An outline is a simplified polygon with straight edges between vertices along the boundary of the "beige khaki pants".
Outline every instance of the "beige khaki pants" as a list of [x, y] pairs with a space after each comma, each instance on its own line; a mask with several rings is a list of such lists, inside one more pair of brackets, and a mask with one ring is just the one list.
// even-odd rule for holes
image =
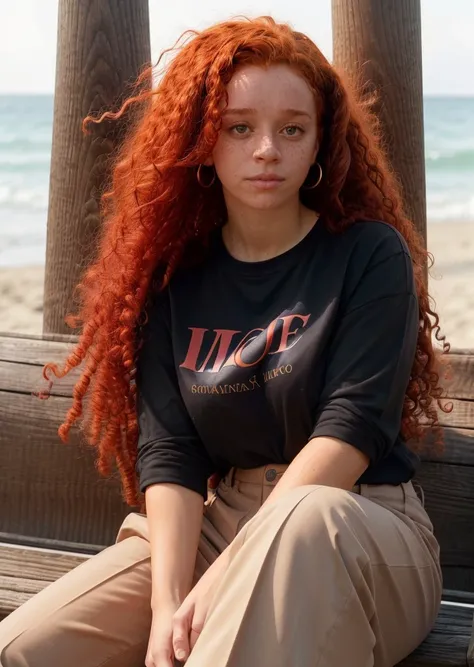
[[[301, 486], [286, 493], [277, 501], [256, 514], [288, 466], [276, 465], [247, 470], [233, 469], [220, 484], [216, 494], [206, 504], [195, 574], [195, 582], [231, 541], [231, 560], [213, 599], [205, 626], [186, 667], [385, 667], [395, 665], [419, 645], [432, 628], [438, 612], [442, 587], [438, 546], [431, 523], [412, 484], [357, 486], [350, 492], [318, 485]], [[150, 599], [151, 583], [147, 517], [131, 513], [123, 523], [116, 543], [46, 588], [0, 623], [0, 666], [9, 667], [143, 667], [151, 622]]]

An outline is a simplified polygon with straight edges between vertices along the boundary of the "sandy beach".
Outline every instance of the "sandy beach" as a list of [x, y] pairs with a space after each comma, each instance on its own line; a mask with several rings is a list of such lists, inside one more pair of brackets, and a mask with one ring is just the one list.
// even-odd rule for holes
[[474, 223], [454, 223], [450, 222], [445, 224], [439, 222], [428, 226], [428, 249], [434, 256], [435, 263], [430, 272], [429, 291], [436, 305], [435, 310], [439, 313], [442, 332], [451, 344], [452, 349], [474, 349]]
[[[436, 309], [440, 316], [442, 329], [453, 349], [474, 349], [474, 223], [437, 223], [428, 226], [428, 248], [435, 258], [435, 263], [430, 273], [430, 293], [436, 304]], [[42, 333], [42, 310], [44, 269], [43, 265], [17, 268], [0, 268], [0, 331], [7, 332]]]

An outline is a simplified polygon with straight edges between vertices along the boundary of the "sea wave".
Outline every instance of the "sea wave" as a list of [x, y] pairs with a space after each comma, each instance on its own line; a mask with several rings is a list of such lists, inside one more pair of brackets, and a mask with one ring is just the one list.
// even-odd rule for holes
[[28, 210], [42, 210], [46, 211], [47, 208], [49, 195], [48, 190], [40, 186], [29, 188], [17, 187], [9, 185], [0, 185], [0, 206], [2, 209], [9, 208]]
[[9, 173], [23, 172], [43, 170], [49, 169], [51, 158], [51, 152], [25, 153], [7, 153], [0, 153], [0, 172]]
[[468, 192], [460, 193], [455, 197], [448, 192], [443, 193], [427, 190], [427, 220], [433, 222], [446, 222], [451, 220], [457, 222], [465, 221], [466, 222], [474, 222], [474, 193]]
[[446, 171], [467, 171], [474, 170], [474, 149], [464, 149], [460, 150], [443, 151], [429, 151], [425, 157], [426, 166], [427, 170]]
[[50, 153], [51, 151], [52, 138], [49, 132], [42, 132], [33, 133], [28, 136], [23, 136], [13, 133], [2, 131], [0, 131], [0, 154], [6, 149], [10, 152], [15, 152], [25, 151], [33, 152], [37, 150]]

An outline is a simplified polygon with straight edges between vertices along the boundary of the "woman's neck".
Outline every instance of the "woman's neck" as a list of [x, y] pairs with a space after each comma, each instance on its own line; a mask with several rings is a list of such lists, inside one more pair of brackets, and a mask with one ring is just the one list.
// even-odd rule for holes
[[263, 210], [229, 211], [228, 220], [223, 229], [223, 240], [229, 253], [238, 260], [250, 262], [264, 261], [281, 254], [293, 247], [308, 233], [318, 219], [318, 214], [297, 202], [297, 206], [277, 210]]

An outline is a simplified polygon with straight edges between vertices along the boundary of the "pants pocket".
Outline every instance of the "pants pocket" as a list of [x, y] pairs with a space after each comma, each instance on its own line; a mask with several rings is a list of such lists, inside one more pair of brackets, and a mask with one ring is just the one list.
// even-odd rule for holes
[[238, 482], [233, 486], [229, 486], [223, 481], [221, 481], [211, 502], [206, 506], [205, 515], [210, 522], [228, 543], [232, 541], [243, 526], [258, 510], [258, 504], [251, 499], [240, 493], [238, 487]]

